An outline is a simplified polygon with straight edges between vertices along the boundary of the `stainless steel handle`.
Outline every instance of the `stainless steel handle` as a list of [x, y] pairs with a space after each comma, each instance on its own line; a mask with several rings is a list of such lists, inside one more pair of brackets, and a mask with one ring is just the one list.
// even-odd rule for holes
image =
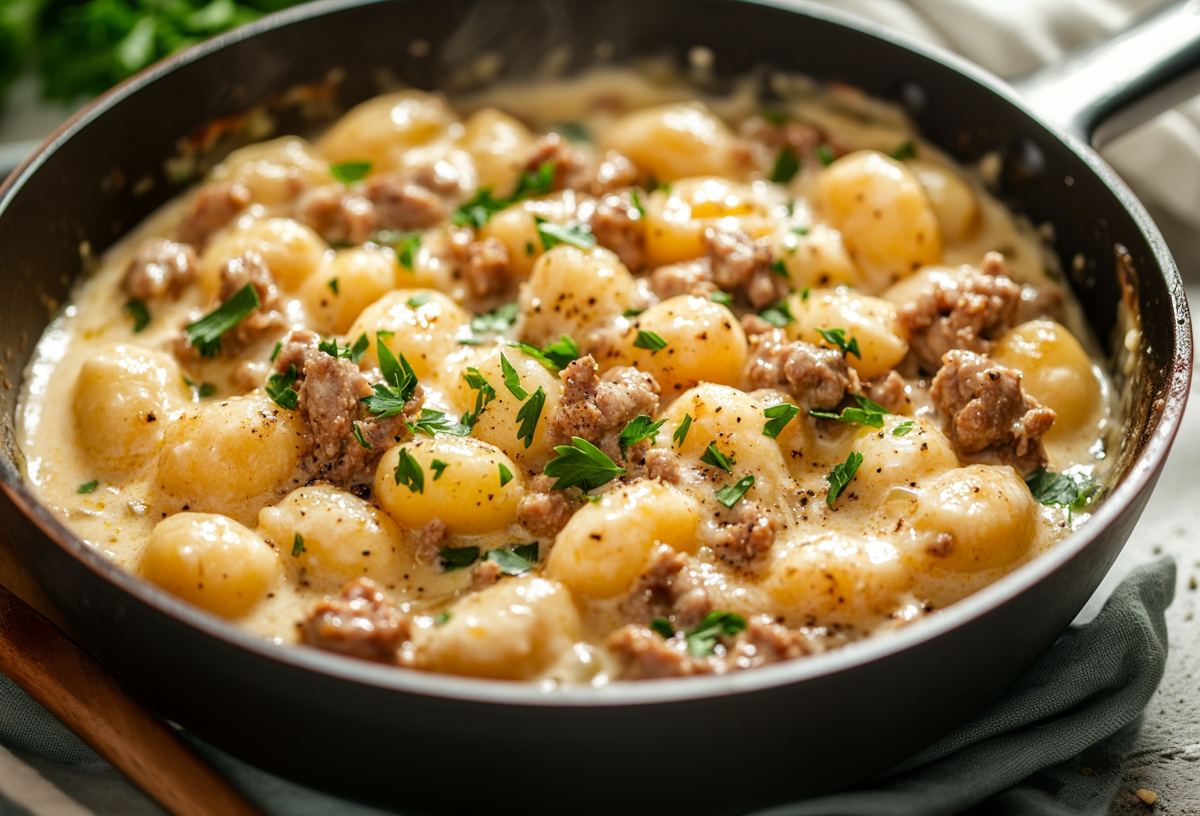
[[1170, 108], [1200, 93], [1200, 0], [1189, 0], [1169, 5], [1137, 21], [1132, 27], [1068, 53], [1064, 58], [1012, 82], [1039, 114], [1060, 124], [1097, 147]]

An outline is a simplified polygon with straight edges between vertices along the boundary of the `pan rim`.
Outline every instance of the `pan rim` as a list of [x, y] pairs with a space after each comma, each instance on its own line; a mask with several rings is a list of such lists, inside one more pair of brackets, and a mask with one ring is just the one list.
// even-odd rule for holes
[[[35, 497], [8, 456], [0, 458], [0, 485], [14, 505], [53, 542], [92, 573], [148, 607], [227, 645], [282, 666], [380, 690], [483, 704], [599, 708], [678, 702], [756, 692], [801, 683], [865, 666], [946, 635], [1014, 599], [1079, 556], [1154, 482], [1179, 428], [1190, 387], [1193, 354], [1189, 312], [1180, 275], [1166, 244], [1145, 208], [1106, 162], [1079, 138], [1033, 111], [1011, 86], [965, 58], [839, 11], [810, 3], [779, 0], [715, 0], [757, 5], [833, 23], [916, 53], [964, 76], [1024, 115], [1072, 150], [1113, 194], [1144, 237], [1167, 287], [1176, 346], [1165, 392], [1149, 413], [1155, 429], [1122, 483], [1116, 487], [1085, 526], [1030, 562], [947, 608], [879, 639], [870, 639], [806, 658], [724, 675], [666, 679], [653, 683], [614, 682], [598, 689], [589, 685], [561, 686], [547, 690], [534, 683], [491, 680], [396, 669], [316, 650], [276, 645], [239, 629], [234, 623], [190, 605], [129, 572], [92, 549], [62, 523]], [[274, 14], [201, 44], [146, 69], [85, 106], [59, 128], [0, 185], [0, 216], [44, 162], [63, 144], [122, 101], [178, 69], [226, 47], [280, 27], [348, 9], [404, 0], [320, 0]]]

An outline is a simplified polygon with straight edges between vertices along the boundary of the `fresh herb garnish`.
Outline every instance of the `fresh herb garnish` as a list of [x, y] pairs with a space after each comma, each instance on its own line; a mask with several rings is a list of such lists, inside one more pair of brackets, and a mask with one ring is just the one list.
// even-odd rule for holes
[[914, 420], [906, 420], [895, 427], [891, 433], [894, 436], [903, 436], [910, 432], [915, 426]]
[[713, 610], [696, 626], [685, 633], [689, 653], [696, 657], [704, 657], [712, 654], [720, 637], [725, 636], [733, 637], [745, 629], [747, 624], [745, 618], [735, 613]]
[[269, 376], [265, 386], [266, 393], [277, 405], [287, 410], [294, 410], [298, 406], [299, 398], [298, 391], [292, 387], [298, 378], [298, 372], [296, 367], [293, 363], [283, 374], [273, 374]]
[[731, 308], [733, 304], [733, 298], [731, 294], [725, 291], [717, 290], [710, 294], [710, 299], [712, 302], [720, 304], [728, 308]]
[[77, 490], [77, 494], [92, 494], [99, 486], [99, 480], [92, 480], [79, 486]]
[[581, 353], [578, 345], [569, 335], [563, 334], [558, 341], [549, 344], [542, 349], [542, 354], [560, 369], [567, 367], [570, 363], [579, 358]]
[[292, 557], [297, 557], [306, 550], [302, 534], [296, 533], [294, 537], [292, 552]]
[[410, 271], [414, 271], [414, 260], [421, 244], [421, 235], [417, 233], [407, 235], [400, 241], [396, 250], [398, 262], [402, 267]]
[[682, 447], [688, 433], [693, 420], [690, 414], [685, 413], [684, 418], [672, 436], [677, 447]]
[[860, 407], [847, 407], [839, 414], [826, 411], [813, 410], [809, 412], [811, 416], [836, 421], [847, 424], [860, 424], [881, 429], [884, 425], [884, 416], [889, 413], [884, 407], [862, 395], [852, 395]]
[[217, 389], [215, 385], [207, 382], [201, 383], [195, 383], [185, 376], [183, 379], [185, 383], [191, 390], [195, 398], [206, 398], [215, 395]]
[[891, 152], [890, 156], [897, 161], [903, 161], [911, 158], [915, 158], [917, 154], [915, 143], [911, 140], [905, 142]]
[[431, 437], [437, 433], [441, 433], [461, 437], [470, 435], [471, 426], [451, 420], [445, 412], [428, 409], [422, 409], [421, 416], [415, 423], [405, 423], [414, 435], [419, 433]]
[[650, 629], [664, 638], [670, 640], [675, 634], [675, 630], [669, 621], [664, 617], [657, 617], [648, 624]]
[[736, 464], [736, 460], [726, 456], [720, 452], [716, 445], [715, 440], [707, 446], [704, 454], [701, 456], [700, 461], [723, 470], [732, 474], [732, 466]]
[[716, 491], [716, 499], [730, 509], [739, 502], [747, 491], [755, 484], [755, 478], [752, 474], [744, 477], [734, 484], [722, 488]]
[[396, 485], [405, 485], [414, 493], [423, 493], [424, 483], [424, 473], [418, 462], [411, 455], [407, 449], [401, 447], [394, 475]]
[[805, 226], [793, 226], [790, 231], [795, 234], [802, 237], [809, 235], [810, 228]]
[[634, 348], [642, 348], [650, 351], [652, 356], [662, 350], [668, 347], [668, 343], [660, 335], [654, 332], [642, 330], [638, 330], [637, 336], [633, 344]]
[[491, 312], [476, 316], [471, 322], [471, 329], [475, 332], [491, 332], [502, 333], [507, 331], [513, 324], [518, 316], [519, 308], [517, 302], [501, 305]]
[[513, 479], [513, 475], [510, 469], [502, 463], [498, 463], [498, 469], [500, 484], [502, 488], [506, 485]]
[[645, 210], [640, 200], [639, 192], [635, 189], [630, 189], [629, 193], [631, 202], [635, 210], [641, 218], [644, 218], [646, 214]]
[[123, 309], [124, 314], [130, 315], [134, 319], [133, 333], [139, 333], [145, 329], [151, 321], [151, 316], [144, 302], [140, 299], [134, 299], [128, 300]]
[[372, 387], [375, 393], [359, 400], [370, 412], [382, 419], [401, 413], [415, 392], [418, 384], [416, 376], [402, 353], [397, 359], [383, 341], [383, 332], [377, 332], [376, 349], [381, 371], [385, 379], [385, 383], [375, 383]]
[[539, 544], [537, 540], [520, 545], [516, 545], [511, 549], [514, 553], [532, 564], [537, 563], [539, 556]]
[[1065, 507], [1068, 511], [1068, 520], [1073, 511], [1080, 509], [1088, 504], [1098, 488], [1085, 473], [1072, 475], [1053, 473], [1043, 468], [1034, 471], [1027, 476], [1025, 480], [1035, 500], [1044, 505]]
[[430, 469], [435, 473], [433, 481], [437, 481], [442, 475], [445, 470], [450, 464], [439, 459], [433, 459], [430, 463]]
[[494, 214], [523, 199], [546, 195], [552, 190], [556, 173], [556, 162], [548, 161], [541, 164], [535, 173], [523, 172], [519, 178], [517, 186], [513, 194], [506, 198], [496, 198], [489, 187], [480, 188], [473, 198], [458, 208], [452, 216], [453, 223], [458, 226], [471, 226], [477, 230], [482, 228]]
[[835, 465], [830, 473], [825, 477], [830, 485], [826, 501], [828, 506], [833, 507], [837, 499], [854, 476], [857, 470], [864, 460], [860, 452], [851, 452], [845, 462]]
[[800, 412], [800, 408], [789, 403], [783, 403], [766, 409], [762, 412], [768, 420], [764, 425], [762, 434], [770, 438], [777, 438], [783, 430]]
[[372, 446], [366, 441], [362, 431], [361, 426], [358, 422], [353, 422], [353, 434], [356, 440], [364, 449], [371, 450]]
[[617, 476], [627, 474], [626, 470], [617, 466], [606, 454], [590, 442], [579, 437], [573, 437], [572, 445], [555, 446], [555, 450], [559, 455], [547, 463], [543, 471], [544, 475], [557, 479], [550, 489], [561, 490], [576, 486], [580, 487], [585, 493], [610, 481]]
[[534, 565], [514, 551], [502, 548], [488, 550], [483, 559], [492, 561], [500, 566], [502, 575], [518, 575], [530, 571]]
[[528, 392], [521, 386], [518, 372], [501, 352], [500, 357], [503, 379], [505, 387], [519, 400], [525, 400], [528, 396]]
[[758, 316], [774, 327], [779, 328], [783, 328], [796, 320], [790, 309], [788, 302], [784, 299], [771, 306], [768, 307], [761, 311]]
[[372, 168], [372, 163], [368, 161], [348, 161], [334, 164], [329, 167], [331, 177], [347, 185], [361, 180], [367, 176]]
[[644, 415], [639, 415], [627, 423], [625, 427], [619, 435], [618, 442], [622, 455], [625, 460], [627, 449], [637, 444], [644, 439], [654, 440], [660, 428], [665, 424], [666, 420], [654, 422], [650, 416]]
[[412, 296], [405, 302], [410, 308], [417, 309], [430, 301], [431, 295], [428, 291], [423, 291]]
[[339, 282], [337, 277], [334, 277], [327, 282], [328, 288], [332, 291], [334, 295], [339, 295]]
[[215, 357], [221, 351], [221, 336], [233, 328], [247, 316], [262, 304], [254, 286], [248, 283], [216, 309], [195, 322], [188, 325], [186, 329], [189, 344], [198, 349], [202, 357]]
[[596, 237], [591, 233], [590, 228], [581, 223], [573, 223], [565, 226], [547, 220], [539, 216], [535, 216], [538, 233], [544, 248], [547, 250], [560, 243], [569, 245], [584, 250], [593, 249], [596, 245]]
[[461, 419], [462, 425], [473, 426], [485, 406], [496, 398], [497, 394], [494, 388], [483, 376], [477, 367], [469, 367], [462, 377], [470, 388], [479, 392], [476, 396], [475, 408], [473, 412], [469, 412], [463, 415]]
[[846, 335], [846, 329], [842, 328], [825, 329], [817, 328], [814, 330], [828, 343], [832, 346], [837, 348], [842, 352], [844, 357], [849, 354], [853, 354], [861, 360], [861, 355], [856, 338], [850, 338], [847, 342]]
[[529, 448], [532, 443], [537, 424], [545, 404], [546, 394], [543, 387], [539, 386], [537, 390], [526, 400], [517, 413], [516, 418], [521, 424], [517, 433], [519, 439], [523, 441], [525, 448]]
[[438, 549], [438, 554], [443, 568], [445, 572], [455, 571], [471, 565], [479, 558], [480, 548], [475, 546], [456, 548], [446, 547]]
[[441, 626], [448, 622], [451, 618], [451, 612], [447, 610], [443, 610], [435, 619], [434, 624], [436, 626]]
[[771, 182], [782, 184], [790, 182], [800, 169], [800, 159], [795, 149], [790, 145], [785, 145], [780, 151], [776, 159], [770, 178]]
[[269, 359], [272, 363], [275, 361], [282, 349], [282, 341], [277, 341], [274, 348], [272, 353]]
[[769, 267], [771, 272], [777, 276], [786, 280], [790, 279], [789, 273], [782, 258], [773, 260]]
[[358, 365], [369, 346], [369, 341], [364, 331], [349, 349], [350, 353], [348, 357], [352, 363]]
[[826, 144], [821, 144], [817, 146], [815, 153], [818, 159], [824, 167], [828, 167], [835, 160], [835, 156], [831, 147]]

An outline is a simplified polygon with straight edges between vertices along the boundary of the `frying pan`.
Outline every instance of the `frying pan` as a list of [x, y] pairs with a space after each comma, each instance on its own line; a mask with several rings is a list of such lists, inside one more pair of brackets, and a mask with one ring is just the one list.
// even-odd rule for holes
[[[820, 792], [867, 778], [937, 739], [995, 698], [1047, 649], [1093, 592], [1133, 529], [1162, 467], [1188, 393], [1192, 356], [1189, 314], [1176, 267], [1147, 212], [1087, 143], [1093, 132], [1107, 137], [1177, 99], [1200, 57], [1200, 12], [1191, 4], [1174, 8], [1023, 83], [1036, 107], [1009, 86], [962, 60], [821, 8], [733, 0], [414, 0], [331, 0], [281, 13], [161, 63], [106, 95], [55, 133], [0, 189], [0, 269], [8, 295], [0, 305], [0, 341], [8, 383], [0, 393], [0, 477], [6, 497], [0, 515], [32, 571], [96, 656], [124, 683], [163, 714], [223, 749], [284, 776], [359, 797], [427, 810], [472, 811], [518, 804], [524, 812], [730, 812]], [[982, 591], [903, 630], [823, 655], [727, 676], [556, 689], [397, 670], [307, 649], [272, 646], [139, 580], [90, 550], [42, 505], [24, 481], [13, 433], [15, 396], [33, 344], [87, 261], [177, 192], [179, 140], [262, 103], [271, 108], [281, 133], [308, 124], [282, 102], [298, 86], [326, 88], [343, 109], [377, 93], [380, 70], [419, 88], [450, 87], [481, 54], [502, 54], [503, 77], [532, 76], [547, 53], [566, 47], [568, 71], [583, 68], [601, 50], [617, 62], [641, 55], [686, 55], [694, 45], [710, 49], [718, 81], [764, 65], [854, 85], [905, 106], [924, 136], [966, 163], [995, 150], [1003, 159], [997, 192], [1035, 224], [1054, 224], [1054, 247], [1098, 337], [1108, 343], [1122, 298], [1141, 322], [1144, 340], [1126, 384], [1132, 400], [1116, 458], [1116, 482], [1090, 522], [1056, 548]], [[341, 83], [321, 85], [340, 69]]]

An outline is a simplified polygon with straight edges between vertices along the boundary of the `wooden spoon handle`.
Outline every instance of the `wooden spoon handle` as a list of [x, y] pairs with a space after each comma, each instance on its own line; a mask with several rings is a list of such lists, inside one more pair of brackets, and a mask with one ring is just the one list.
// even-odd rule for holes
[[174, 816], [262, 816], [253, 805], [178, 735], [166, 722], [130, 698], [98, 663], [46, 619], [6, 589], [0, 585], [0, 670], [101, 756]]

